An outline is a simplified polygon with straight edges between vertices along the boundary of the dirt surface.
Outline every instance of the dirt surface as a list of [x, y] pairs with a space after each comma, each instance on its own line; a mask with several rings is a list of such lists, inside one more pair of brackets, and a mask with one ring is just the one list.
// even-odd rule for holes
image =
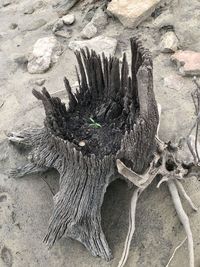
[[[70, 27], [71, 33], [71, 39], [57, 37], [64, 47], [64, 51], [57, 62], [50, 70], [43, 74], [31, 74], [27, 72], [25, 59], [35, 43], [39, 38], [52, 35], [51, 25], [58, 19], [58, 15], [52, 7], [53, 1], [41, 1], [13, 0], [0, 2], [0, 151], [0, 266], [25, 267], [55, 267], [103, 267], [107, 266], [115, 267], [120, 259], [128, 227], [128, 209], [132, 190], [128, 188], [125, 182], [117, 180], [108, 189], [102, 209], [103, 225], [104, 231], [113, 253], [114, 259], [108, 263], [99, 258], [95, 258], [77, 241], [63, 238], [49, 251], [42, 240], [45, 235], [53, 204], [52, 195], [44, 179], [50, 184], [55, 193], [58, 188], [58, 173], [50, 172], [44, 175], [37, 175], [17, 180], [7, 178], [11, 167], [19, 165], [26, 160], [26, 155], [8, 144], [6, 137], [7, 132], [21, 130], [25, 128], [42, 126], [44, 114], [42, 106], [31, 94], [33, 88], [40, 90], [35, 80], [45, 79], [45, 85], [51, 93], [64, 89], [63, 77], [67, 76], [72, 84], [76, 82], [75, 63], [75, 56], [68, 46], [69, 41], [81, 39], [79, 35], [87, 21], [84, 17], [87, 8], [96, 4], [91, 1], [83, 1], [69, 12], [75, 14], [76, 22]], [[107, 26], [97, 34], [115, 38], [118, 42], [116, 55], [121, 57], [123, 51], [129, 51], [129, 38], [134, 34], [138, 34], [146, 47], [152, 52], [154, 65], [154, 87], [156, 98], [162, 107], [160, 138], [166, 141], [170, 139], [177, 140], [188, 133], [194, 116], [194, 110], [190, 95], [194, 87], [191, 78], [183, 77], [179, 75], [175, 66], [170, 60], [170, 54], [162, 54], [159, 49], [160, 40], [165, 28], [160, 28], [154, 24], [157, 17], [168, 12], [174, 17], [173, 28], [180, 42], [180, 48], [199, 52], [200, 33], [199, 26], [199, 19], [200, 1], [176, 0], [155, 11], [152, 16], [135, 29], [125, 29], [118, 21], [111, 17]], [[131, 245], [130, 254], [126, 266], [144, 267], [149, 266], [156, 267], [165, 266], [175, 247], [184, 239], [185, 235], [182, 227], [178, 220], [165, 184], [158, 190], [155, 183], [143, 194], [138, 204], [136, 220], [136, 231]], [[196, 266], [200, 266], [200, 212], [193, 213], [184, 201], [184, 206], [190, 218], [194, 241]], [[185, 188], [198, 207], [200, 206], [199, 181], [194, 177], [185, 183]], [[187, 243], [183, 247], [179, 250], [172, 263], [171, 267], [188, 267]], [[34, 30], [30, 30], [30, 25], [41, 19], [45, 20], [46, 24]], [[23, 14], [28, 5], [36, 10], [31, 14]], [[68, 102], [63, 92], [57, 92], [64, 101]], [[10, 2], [8, 6], [3, 6], [2, 2]], [[18, 25], [14, 30], [13, 26], [14, 22]]]

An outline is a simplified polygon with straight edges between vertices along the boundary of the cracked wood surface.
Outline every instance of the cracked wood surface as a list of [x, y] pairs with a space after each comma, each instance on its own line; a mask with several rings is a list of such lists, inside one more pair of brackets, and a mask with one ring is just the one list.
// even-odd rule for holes
[[[22, 177], [30, 172], [45, 171], [49, 168], [56, 168], [60, 175], [59, 190], [54, 198], [54, 206], [48, 229], [44, 240], [50, 247], [65, 234], [83, 243], [88, 250], [95, 256], [99, 256], [107, 260], [111, 259], [112, 255], [101, 226], [101, 207], [107, 187], [112, 181], [118, 177], [116, 163], [116, 159], [119, 159], [138, 173], [144, 173], [151, 161], [156, 147], [155, 138], [158, 122], [158, 112], [153, 89], [152, 64], [151, 55], [135, 37], [131, 39], [132, 60], [131, 75], [129, 76], [128, 65], [124, 54], [122, 67], [120, 69], [119, 60], [114, 57], [106, 58], [103, 54], [102, 58], [93, 51], [84, 50], [76, 53], [79, 69], [77, 73], [79, 88], [74, 95], [68, 81], [65, 77], [65, 85], [70, 100], [68, 110], [58, 97], [51, 97], [44, 87], [41, 93], [34, 90], [33, 94], [43, 102], [46, 115], [44, 123], [44, 128], [27, 130], [17, 135], [16, 142], [26, 144], [31, 148], [28, 165], [17, 168], [11, 172], [11, 176]], [[90, 129], [87, 120], [91, 115], [103, 126], [99, 129]], [[10, 141], [15, 142], [15, 135], [10, 137]], [[78, 145], [84, 138], [85, 146]]]

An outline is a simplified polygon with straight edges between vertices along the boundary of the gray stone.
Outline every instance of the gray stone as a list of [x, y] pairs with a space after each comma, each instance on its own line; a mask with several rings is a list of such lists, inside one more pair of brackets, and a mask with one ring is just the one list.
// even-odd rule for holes
[[103, 53], [103, 51], [106, 56], [113, 55], [115, 54], [115, 52], [117, 44], [117, 40], [113, 38], [109, 37], [102, 36], [98, 36], [90, 40], [78, 41], [71, 41], [69, 44], [69, 48], [75, 51], [75, 50], [79, 50], [82, 48], [89, 47], [87, 48], [95, 50], [97, 53], [101, 54]]
[[53, 30], [54, 34], [55, 32], [61, 30], [63, 28], [64, 24], [62, 19], [58, 19], [60, 20], [57, 20], [53, 26], [52, 32]]
[[19, 26], [15, 23], [11, 23], [9, 27], [11, 29], [15, 29]]
[[12, 3], [11, 0], [3, 0], [2, 2], [2, 6], [5, 7], [11, 4]]
[[45, 82], [46, 80], [42, 78], [39, 78], [35, 80], [34, 83], [39, 86], [42, 86]]
[[39, 19], [34, 21], [33, 21], [29, 24], [24, 27], [25, 28], [21, 30], [23, 31], [33, 31], [38, 29], [45, 25], [47, 22], [47, 21], [43, 19]]
[[160, 0], [129, 0], [123, 1], [125, 0], [112, 0], [108, 5], [108, 11], [112, 13], [113, 15], [117, 17], [124, 26], [129, 28], [133, 28], [137, 26], [143, 21], [149, 17], [156, 8], [160, 5], [162, 1]]
[[46, 79], [42, 78], [38, 78], [34, 79], [30, 79], [29, 81], [29, 85], [33, 88], [34, 88], [36, 84], [36, 86], [40, 86], [44, 85], [45, 81], [46, 83]]
[[29, 73], [43, 73], [47, 71], [50, 68], [53, 63], [56, 63], [59, 57], [62, 53], [63, 52], [61, 44], [55, 39], [57, 38], [50, 36], [52, 37], [45, 37], [38, 40], [34, 45], [32, 53], [29, 58], [28, 62], [28, 66], [27, 66]]
[[47, 4], [43, 1], [38, 1], [34, 3], [33, 8], [35, 9], [39, 9], [45, 6]]
[[74, 14], [69, 14], [62, 17], [63, 24], [64, 23], [66, 25], [71, 25], [75, 22], [75, 18]]
[[54, 20], [49, 22], [44, 26], [46, 27], [44, 27], [46, 31], [53, 31], [54, 25], [56, 24], [57, 20]]
[[59, 37], [68, 39], [71, 38], [71, 31], [59, 30], [61, 31], [57, 31], [53, 34]]
[[25, 8], [23, 13], [26, 14], [32, 14], [35, 10], [33, 6], [29, 6]]
[[91, 21], [93, 24], [94, 25], [98, 28], [100, 29], [105, 27], [108, 23], [108, 19], [107, 14], [101, 9], [103, 8], [98, 8], [95, 13]]
[[86, 12], [84, 17], [83, 20], [88, 20], [86, 21], [90, 22], [94, 16], [96, 9], [97, 8], [91, 7], [93, 8], [90, 7]]
[[96, 26], [92, 25], [94, 24], [90, 22], [90, 23], [87, 24], [81, 32], [81, 37], [85, 39], [90, 39], [96, 35], [97, 34], [97, 30]]
[[178, 43], [179, 43], [178, 39], [174, 32], [170, 31], [168, 32], [167, 32], [162, 36], [160, 46], [160, 50], [164, 53], [169, 53], [177, 51], [178, 47]]

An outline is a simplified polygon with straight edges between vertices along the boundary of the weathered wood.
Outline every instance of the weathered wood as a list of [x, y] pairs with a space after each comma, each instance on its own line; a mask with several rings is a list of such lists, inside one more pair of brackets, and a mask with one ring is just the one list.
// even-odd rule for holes
[[[68, 79], [64, 79], [65, 86], [69, 97], [69, 105], [68, 110], [59, 98], [51, 96], [44, 87], [41, 93], [34, 90], [33, 95], [43, 102], [46, 115], [44, 122], [44, 128], [25, 131], [19, 134], [18, 140], [32, 148], [29, 158], [30, 164], [12, 171], [10, 175], [21, 177], [29, 172], [41, 171], [50, 168], [56, 168], [60, 175], [59, 190], [54, 199], [54, 207], [47, 233], [44, 240], [50, 247], [64, 235], [69, 236], [83, 243], [88, 250], [95, 256], [99, 256], [109, 261], [112, 256], [101, 226], [101, 207], [106, 189], [110, 182], [117, 178], [116, 159], [119, 159], [137, 173], [142, 173], [147, 169], [155, 151], [155, 138], [158, 122], [158, 112], [153, 90], [152, 60], [149, 52], [145, 50], [136, 38], [131, 38], [132, 64], [130, 77], [126, 55], [124, 55], [121, 69], [118, 58], [113, 57], [107, 58], [103, 54], [102, 58], [93, 51], [85, 50], [76, 53], [79, 69], [77, 76], [79, 83], [79, 89], [73, 95]], [[15, 135], [9, 138], [15, 142]], [[91, 118], [95, 123], [91, 124]]]

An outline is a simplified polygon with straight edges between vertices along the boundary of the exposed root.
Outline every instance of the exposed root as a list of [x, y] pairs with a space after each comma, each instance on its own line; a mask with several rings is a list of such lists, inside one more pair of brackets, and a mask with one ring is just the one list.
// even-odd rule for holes
[[[185, 230], [188, 240], [188, 244], [190, 267], [194, 267], [194, 250], [193, 239], [188, 216], [183, 209], [179, 194], [186, 199], [193, 210], [197, 211], [196, 207], [193, 203], [191, 199], [187, 194], [185, 190], [180, 181], [185, 179], [186, 171], [182, 166], [181, 162], [177, 161], [175, 157], [176, 149], [173, 149], [170, 143], [166, 144], [157, 137], [156, 138], [158, 146], [158, 151], [155, 155], [154, 159], [151, 163], [149, 168], [145, 174], [139, 175], [127, 167], [119, 159], [117, 162], [118, 172], [121, 174], [138, 187], [134, 192], [131, 202], [131, 208], [129, 220], [129, 228], [126, 240], [122, 257], [119, 263], [118, 267], [123, 267], [126, 262], [130, 248], [131, 240], [135, 230], [135, 218], [136, 206], [138, 198], [138, 194], [140, 195], [151, 183], [153, 181], [157, 174], [161, 175], [161, 179], [157, 186], [158, 189], [163, 182], [167, 182], [177, 214]], [[167, 265], [168, 267], [175, 254], [177, 249], [181, 246], [183, 241], [175, 250]]]
[[170, 179], [166, 176], [164, 176], [159, 182], [157, 185], [157, 188], [160, 188], [161, 184], [164, 182], [168, 181]]
[[131, 201], [129, 216], [129, 227], [128, 232], [125, 243], [124, 248], [124, 250], [121, 258], [119, 262], [118, 267], [123, 267], [125, 264], [127, 260], [129, 252], [131, 242], [133, 235], [135, 231], [135, 219], [136, 209], [137, 201], [139, 196], [140, 190], [139, 188], [138, 188], [134, 190], [133, 195]]
[[171, 194], [174, 205], [179, 218], [181, 222], [182, 223], [186, 233], [188, 241], [189, 259], [189, 265], [190, 267], [194, 267], [194, 247], [192, 234], [190, 226], [189, 219], [182, 206], [182, 205], [177, 188], [176, 183], [172, 180], [168, 180], [167, 182], [169, 190]]
[[[187, 137], [187, 144], [190, 151], [194, 159], [194, 163], [197, 164], [198, 164], [198, 160], [196, 152], [196, 145], [194, 150], [194, 147], [193, 149], [191, 135], [195, 127], [197, 127], [197, 122], [195, 121]], [[197, 117], [197, 121], [200, 117], [200, 113]], [[196, 138], [195, 140], [195, 145], [196, 143]]]
[[129, 180], [135, 184], [135, 185], [138, 184], [138, 188], [133, 192], [133, 195], [131, 200], [129, 218], [129, 224], [128, 233], [126, 239], [122, 256], [118, 265], [118, 267], [123, 267], [125, 264], [127, 260], [130, 248], [131, 241], [134, 233], [135, 231], [135, 219], [136, 207], [138, 198], [145, 189], [149, 186], [156, 176], [158, 172], [159, 168], [156, 168], [155, 165], [159, 158], [156, 154], [153, 163], [152, 161], [148, 170], [145, 174], [141, 175], [136, 174], [136, 173], [127, 167], [119, 160], [117, 160], [117, 164], [118, 172], [124, 176]]
[[176, 185], [180, 194], [181, 195], [186, 199], [191, 207], [194, 211], [197, 211], [198, 209], [192, 201], [190, 197], [189, 197], [180, 181], [176, 180], [175, 181]]
[[169, 266], [175, 255], [178, 249], [184, 244], [187, 239], [187, 236], [174, 250], [172, 255], [169, 260], [166, 266], [164, 267], [169, 267]]
[[155, 136], [156, 140], [160, 143], [164, 143], [163, 142], [159, 137], [160, 122], [161, 113], [162, 109], [161, 105], [158, 103], [157, 104], [158, 111], [159, 117], [159, 121], [157, 129], [156, 138]]
[[127, 168], [123, 162], [120, 160], [118, 158], [116, 162], [118, 171], [122, 176], [126, 177], [129, 181], [130, 181], [136, 186], [140, 188], [142, 187], [142, 183], [143, 184], [148, 180], [148, 176], [141, 176], [136, 173], [129, 168]]

